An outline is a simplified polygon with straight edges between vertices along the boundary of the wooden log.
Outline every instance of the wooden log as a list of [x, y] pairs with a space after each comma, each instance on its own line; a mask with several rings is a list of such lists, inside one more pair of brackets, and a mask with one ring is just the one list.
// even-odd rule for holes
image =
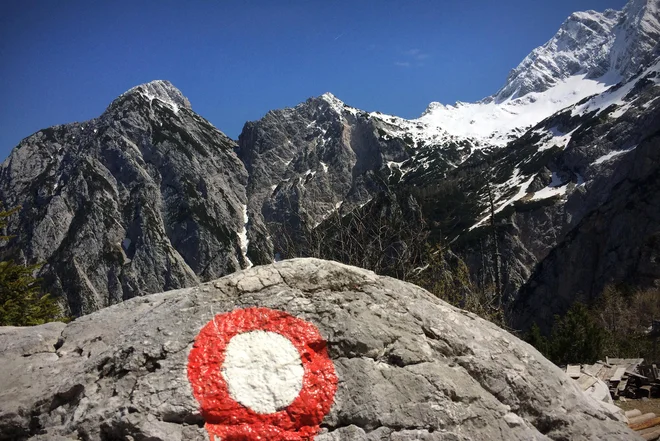
[[656, 430], [650, 433], [645, 434], [641, 435], [643, 439], [645, 439], [647, 441], [655, 441], [659, 439], [660, 437], [660, 429], [656, 429]]
[[639, 435], [643, 435], [652, 433], [658, 430], [660, 430], [660, 426], [657, 425], [646, 429], [643, 429], [635, 432]]
[[[647, 413], [640, 416], [630, 418], [628, 423], [630, 427], [631, 426], [636, 424], [640, 424], [653, 419], [653, 418], [657, 418], [655, 413]], [[652, 426], [647, 426], [650, 427]]]
[[642, 415], [642, 412], [638, 409], [632, 409], [634, 410], [625, 411], [625, 414], [626, 418], [632, 418], [637, 417]]
[[640, 423], [629, 425], [630, 429], [637, 431], [649, 428], [657, 425], [660, 424], [660, 417], [656, 417]]

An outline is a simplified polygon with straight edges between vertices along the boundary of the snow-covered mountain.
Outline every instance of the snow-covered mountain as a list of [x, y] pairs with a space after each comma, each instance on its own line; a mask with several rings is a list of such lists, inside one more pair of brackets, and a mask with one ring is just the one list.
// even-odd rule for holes
[[[660, 267], [635, 257], [656, 232], [657, 216], [652, 204], [641, 204], [625, 221], [637, 232], [619, 241], [617, 218], [625, 212], [626, 182], [644, 181], [656, 174], [660, 160], [654, 156], [660, 112], [660, 67], [657, 47], [660, 40], [660, 0], [631, 0], [622, 11], [573, 13], [549, 42], [533, 51], [510, 75], [501, 90], [477, 103], [448, 106], [432, 103], [420, 118], [412, 120], [354, 108], [328, 93], [291, 108], [269, 112], [262, 120], [247, 123], [239, 140], [239, 155], [248, 170], [249, 257], [256, 263], [266, 263], [274, 255], [288, 256], [309, 245], [304, 238], [331, 236], [335, 214], [387, 224], [391, 218], [421, 216], [438, 242], [451, 246], [465, 259], [475, 280], [489, 280], [493, 266], [483, 252], [497, 242], [500, 251], [504, 294], [514, 303], [522, 291], [529, 293], [518, 302], [519, 316], [539, 321], [545, 310], [563, 314], [578, 291], [584, 296], [597, 296], [606, 282], [645, 280], [643, 274], [660, 274]], [[553, 250], [563, 247], [579, 256], [566, 262], [592, 261], [595, 269], [580, 273], [579, 266], [562, 268], [566, 283], [552, 277], [561, 264], [552, 260]], [[601, 248], [602, 235], [580, 232], [579, 226], [595, 219], [606, 224], [612, 244]], [[540, 279], [548, 289], [524, 288], [532, 276]], [[628, 250], [612, 264], [607, 260], [615, 248]], [[612, 205], [614, 209], [594, 216], [602, 207]], [[641, 200], [647, 191], [640, 187], [636, 192]], [[580, 243], [576, 252], [569, 243]], [[648, 185], [655, 192], [655, 182]]]
[[417, 121], [430, 127], [440, 127], [452, 135], [478, 139], [497, 145], [504, 145], [521, 134], [528, 128], [554, 113], [587, 97], [602, 92], [616, 83], [629, 79], [657, 56], [656, 49], [660, 40], [660, 0], [631, 0], [622, 11], [607, 10], [601, 13], [596, 11], [576, 12], [564, 22], [555, 36], [544, 45], [532, 51], [509, 75], [505, 84], [497, 93], [476, 103], [465, 103], [459, 102], [454, 105], [444, 105], [434, 101]]
[[[410, 120], [373, 111], [370, 116], [383, 122], [383, 129], [392, 137], [410, 137], [416, 146], [438, 146], [452, 142], [468, 141], [473, 147], [502, 146], [521, 136], [530, 128], [549, 116], [586, 98], [603, 92], [614, 85], [628, 80], [657, 57], [660, 38], [660, 0], [631, 0], [622, 11], [608, 10], [603, 12], [591, 11], [573, 13], [561, 26], [556, 35], [545, 44], [533, 50], [509, 75], [503, 87], [494, 94], [475, 103], [458, 102], [450, 106], [433, 101], [419, 118]], [[353, 113], [364, 112], [346, 105], [330, 93], [321, 96], [340, 114], [346, 111]]]

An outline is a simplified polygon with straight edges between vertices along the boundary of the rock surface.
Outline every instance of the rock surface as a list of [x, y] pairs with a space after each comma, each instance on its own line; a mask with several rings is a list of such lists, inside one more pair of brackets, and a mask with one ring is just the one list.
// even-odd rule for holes
[[0, 440], [208, 440], [186, 373], [189, 353], [196, 335], [216, 314], [254, 306], [284, 311], [314, 324], [324, 337], [339, 380], [332, 407], [315, 440], [490, 440], [494, 441], [565, 440], [612, 440], [635, 439], [635, 435], [598, 403], [584, 395], [573, 381], [530, 346], [480, 318], [447, 305], [416, 286], [336, 263], [311, 259], [297, 259], [243, 271], [200, 286], [132, 299], [65, 324], [52, 324], [31, 328], [0, 328]]
[[42, 130], [23, 140], [0, 167], [0, 199], [6, 207], [23, 207], [18, 214], [10, 218], [9, 233], [17, 236], [2, 249], [2, 254], [27, 263], [44, 263], [40, 273], [49, 292], [65, 297], [70, 314], [81, 315], [135, 296], [188, 286], [219, 277], [250, 265], [244, 255], [241, 233], [245, 228], [242, 212], [247, 202], [245, 191], [247, 175], [244, 167], [233, 151], [235, 143], [192, 110], [187, 99], [167, 81], [155, 81], [134, 88], [117, 98], [100, 117], [83, 123], [74, 123]]

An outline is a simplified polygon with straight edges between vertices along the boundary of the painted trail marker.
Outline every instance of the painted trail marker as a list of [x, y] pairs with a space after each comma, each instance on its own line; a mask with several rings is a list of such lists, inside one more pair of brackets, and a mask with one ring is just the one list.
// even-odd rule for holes
[[324, 339], [313, 324], [280, 311], [263, 308], [248, 308], [217, 315], [203, 327], [197, 336], [188, 360], [188, 377], [206, 423], [210, 439], [243, 441], [256, 440], [270, 441], [281, 440], [311, 440], [318, 431], [321, 422], [332, 406], [337, 386], [337, 378], [333, 364], [328, 356]]

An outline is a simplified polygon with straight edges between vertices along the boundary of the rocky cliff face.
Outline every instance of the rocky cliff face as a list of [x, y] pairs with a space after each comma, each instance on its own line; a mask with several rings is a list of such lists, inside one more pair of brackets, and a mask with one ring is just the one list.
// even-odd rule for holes
[[410, 159], [412, 139], [395, 138], [388, 136], [382, 120], [346, 105], [329, 93], [289, 109], [272, 111], [259, 121], [247, 123], [239, 139], [238, 155], [244, 162], [249, 174], [247, 190], [249, 223], [248, 236], [250, 241], [249, 256], [257, 263], [271, 262], [274, 256], [292, 257], [288, 251], [287, 243], [296, 240], [306, 231], [316, 226], [332, 214], [340, 211], [345, 213], [368, 202], [375, 194], [384, 189], [390, 165]]
[[[660, 164], [657, 154], [660, 111], [656, 104], [660, 91], [657, 64], [630, 81], [582, 104], [568, 109], [545, 121], [535, 129], [537, 133], [554, 133], [560, 136], [544, 135], [538, 143], [540, 152], [550, 152], [545, 167], [530, 182], [522, 197], [515, 202], [507, 220], [502, 221], [500, 238], [510, 258], [505, 274], [519, 279], [511, 288], [524, 284], [511, 314], [523, 329], [535, 321], [546, 329], [551, 324], [553, 314], [563, 314], [576, 299], [587, 303], [596, 299], [606, 284], [624, 283], [634, 286], [650, 286], [658, 282], [657, 247], [654, 238], [660, 232], [654, 195]], [[545, 188], [540, 188], [545, 179]]]
[[235, 143], [194, 112], [186, 98], [168, 82], [156, 81], [132, 89], [116, 99], [100, 117], [83, 123], [74, 123], [42, 130], [23, 140], [0, 167], [0, 198], [7, 207], [22, 206], [21, 212], [10, 220], [9, 233], [17, 235], [2, 252], [32, 263], [44, 262], [40, 273], [49, 291], [66, 299], [71, 312], [77, 316], [138, 295], [196, 284], [246, 267], [248, 262], [242, 251], [241, 233], [244, 229], [243, 208], [247, 202], [245, 191], [247, 173], [233, 151]]
[[[650, 286], [658, 281], [654, 236], [660, 232], [653, 203], [653, 180], [660, 165], [655, 155], [660, 117], [657, 101], [660, 91], [658, 76], [659, 64], [655, 64], [633, 78], [546, 119], [506, 147], [475, 156], [441, 176], [426, 175], [421, 178], [404, 175], [403, 183], [426, 191], [419, 193], [428, 217], [444, 225], [445, 235], [454, 240], [452, 245], [467, 261], [475, 280], [493, 280], [492, 246], [495, 239], [501, 256], [503, 291], [513, 305], [510, 315], [522, 329], [535, 321], [547, 330], [554, 314], [563, 314], [576, 298], [587, 302], [597, 297], [606, 284], [623, 282], [636, 286]], [[496, 216], [495, 228], [490, 225], [488, 193], [493, 197]], [[458, 213], [465, 222], [446, 223], [447, 213], [455, 218]], [[444, 203], [443, 210], [434, 208]]]
[[[638, 439], [610, 410], [583, 394], [572, 380], [527, 344], [480, 318], [451, 307], [416, 286], [356, 268], [313, 259], [299, 259], [246, 270], [197, 287], [133, 299], [78, 319], [67, 325], [54, 323], [32, 328], [0, 328], [0, 440], [206, 440], [207, 430], [240, 431], [261, 420], [275, 422], [260, 433], [264, 440], [279, 430], [277, 424], [295, 408], [295, 393], [273, 414], [246, 410], [289, 394], [287, 388], [278, 386], [296, 375], [295, 366], [307, 362], [304, 357], [289, 361], [286, 345], [261, 348], [272, 356], [265, 372], [288, 372], [268, 389], [253, 381], [251, 389], [229, 389], [230, 399], [210, 381], [222, 372], [223, 381], [235, 385], [234, 352], [248, 358], [244, 369], [251, 369], [260, 363], [256, 347], [245, 342], [265, 336], [251, 332], [235, 334], [225, 348], [209, 347], [209, 356], [217, 361], [217, 371], [204, 371], [205, 388], [192, 387], [189, 378], [197, 384], [195, 361], [204, 343], [199, 330], [207, 324], [219, 340], [245, 321], [229, 326], [225, 317], [257, 310], [258, 328], [278, 327], [280, 340], [298, 341], [286, 324], [303, 322], [320, 332], [313, 345], [300, 348], [301, 354], [328, 356], [334, 374], [297, 390], [313, 393], [319, 406], [299, 414], [296, 421], [316, 420], [316, 408], [324, 411], [316, 440], [460, 440], [489, 439], [494, 441], [531, 440], [607, 440]], [[219, 401], [206, 401], [202, 410], [196, 397], [217, 397]], [[324, 395], [330, 384], [337, 391]]]

